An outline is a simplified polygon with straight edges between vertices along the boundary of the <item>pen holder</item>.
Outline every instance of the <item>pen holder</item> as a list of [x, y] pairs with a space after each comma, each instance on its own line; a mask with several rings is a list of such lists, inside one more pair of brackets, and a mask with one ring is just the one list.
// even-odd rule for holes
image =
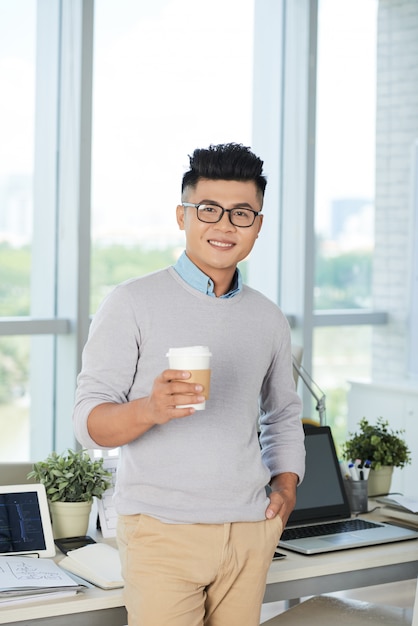
[[366, 513], [368, 510], [368, 480], [345, 480], [344, 482], [345, 488], [350, 505], [350, 509], [352, 514], [361, 513]]

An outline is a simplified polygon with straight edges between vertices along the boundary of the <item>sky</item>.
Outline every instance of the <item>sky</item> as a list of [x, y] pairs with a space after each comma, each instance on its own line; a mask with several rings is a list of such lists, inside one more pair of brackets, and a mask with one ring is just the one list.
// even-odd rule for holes
[[329, 211], [332, 199], [354, 196], [374, 199], [375, 100], [377, 0], [320, 0], [318, 65], [317, 106], [316, 202], [318, 230], [327, 231], [329, 223]]
[[34, 69], [36, 0], [0, 0], [0, 88], [1, 92], [0, 103], [0, 178], [21, 173], [32, 173], [33, 167], [34, 84], [35, 74]]

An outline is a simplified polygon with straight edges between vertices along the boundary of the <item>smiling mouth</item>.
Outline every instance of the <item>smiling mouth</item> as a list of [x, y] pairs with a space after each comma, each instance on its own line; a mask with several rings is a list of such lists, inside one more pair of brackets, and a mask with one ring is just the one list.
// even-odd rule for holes
[[231, 243], [227, 243], [214, 240], [208, 240], [209, 243], [214, 246], [219, 248], [228, 249], [232, 248], [235, 244]]

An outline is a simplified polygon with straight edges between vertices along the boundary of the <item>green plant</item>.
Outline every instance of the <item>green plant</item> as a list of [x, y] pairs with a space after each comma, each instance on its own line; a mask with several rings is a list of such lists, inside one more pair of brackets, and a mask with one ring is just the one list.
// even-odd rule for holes
[[111, 486], [111, 474], [103, 466], [103, 458], [92, 459], [86, 450], [73, 451], [69, 449], [66, 455], [53, 452], [43, 461], [35, 463], [32, 471], [28, 474], [28, 478], [32, 478], [45, 485], [47, 496], [50, 501], [80, 502], [92, 500], [94, 496], [100, 499], [105, 491]]
[[363, 461], [370, 460], [372, 469], [378, 469], [383, 466], [402, 467], [411, 462], [409, 447], [401, 436], [404, 430], [389, 430], [389, 422], [379, 417], [375, 425], [371, 425], [366, 418], [362, 418], [359, 423], [360, 429], [358, 433], [350, 433], [350, 439], [343, 444], [342, 449], [342, 454], [345, 459], [350, 460], [360, 459]]

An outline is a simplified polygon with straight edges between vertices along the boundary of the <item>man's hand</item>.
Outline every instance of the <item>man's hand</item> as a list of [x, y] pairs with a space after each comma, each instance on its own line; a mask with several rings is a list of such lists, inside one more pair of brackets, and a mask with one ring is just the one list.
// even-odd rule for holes
[[144, 421], [153, 424], [162, 424], [174, 419], [188, 416], [194, 413], [195, 409], [190, 407], [184, 408], [176, 408], [180, 405], [191, 404], [197, 404], [205, 401], [205, 397], [202, 394], [203, 389], [202, 385], [186, 382], [190, 376], [190, 372], [186, 371], [169, 369], [164, 371], [155, 380], [150, 395], [142, 400], [144, 403], [142, 408]]
[[88, 430], [91, 437], [97, 444], [109, 447], [117, 447], [125, 444], [141, 436], [157, 424], [164, 424], [173, 419], [178, 419], [192, 415], [195, 411], [194, 407], [175, 408], [179, 405], [188, 404], [198, 404], [204, 401], [203, 387], [198, 384], [187, 382], [191, 372], [178, 370], [164, 370], [154, 381], [150, 395], [125, 403], [104, 403], [96, 406], [91, 412], [88, 419]]
[[270, 503], [266, 510], [266, 519], [272, 519], [278, 514], [282, 520], [284, 528], [292, 511], [296, 503], [296, 489], [298, 482], [298, 477], [296, 474], [288, 472], [288, 473], [279, 474], [272, 479], [270, 484], [271, 488], [270, 499]]

